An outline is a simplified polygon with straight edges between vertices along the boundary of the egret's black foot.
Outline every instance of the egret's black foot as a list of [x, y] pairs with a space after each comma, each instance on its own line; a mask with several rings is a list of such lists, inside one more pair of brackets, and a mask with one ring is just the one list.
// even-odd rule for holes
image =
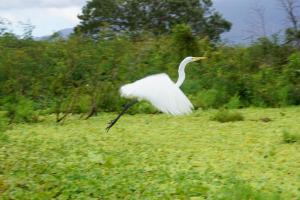
[[107, 127], [106, 128], [106, 132], [109, 132], [110, 128], [117, 122], [117, 120], [113, 120], [109, 122]]

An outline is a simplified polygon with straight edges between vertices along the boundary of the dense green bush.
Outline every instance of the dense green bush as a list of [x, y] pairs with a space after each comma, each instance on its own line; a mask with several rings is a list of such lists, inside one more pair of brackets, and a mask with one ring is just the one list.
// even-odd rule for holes
[[289, 105], [300, 105], [300, 52], [299, 52], [291, 54], [288, 58], [288, 62], [284, 67], [283, 71], [284, 75], [282, 78], [284, 78], [282, 87], [286, 89], [286, 93], [285, 100]]
[[191, 95], [191, 99], [196, 108], [206, 108], [204, 109], [210, 108], [217, 107], [216, 104], [217, 104], [218, 96], [218, 91], [214, 89], [211, 89], [207, 90], [202, 90], [198, 92], [195, 95]]
[[240, 102], [240, 97], [238, 95], [234, 95], [234, 97], [233, 95], [225, 105], [226, 108], [229, 109], [236, 109], [242, 107], [241, 100]]
[[8, 98], [5, 102], [3, 108], [5, 111], [5, 115], [8, 119], [10, 124], [11, 123], [26, 122], [32, 123], [30, 122], [37, 122], [38, 120], [38, 113], [34, 107], [34, 103], [33, 101], [22, 96], [18, 96], [20, 97]]
[[[189, 26], [182, 24], [175, 27], [170, 35], [154, 37], [147, 33], [134, 39], [123, 35], [96, 40], [82, 35], [75, 35], [66, 40], [61, 39], [56, 36], [48, 41], [35, 41], [29, 38], [21, 39], [11, 34], [0, 35], [0, 98], [2, 109], [6, 110], [11, 121], [20, 122], [31, 122], [36, 121], [36, 110], [46, 110], [42, 113], [86, 113], [93, 109], [99, 111], [118, 112], [126, 102], [118, 93], [120, 86], [152, 74], [164, 72], [170, 75], [172, 80], [176, 81], [178, 74], [178, 64], [184, 56], [199, 56], [206, 55], [208, 60], [190, 64], [186, 69], [186, 80], [181, 88], [189, 97], [196, 108], [218, 108], [225, 107], [229, 109], [251, 106], [274, 107], [294, 105], [300, 105], [300, 54], [290, 46], [280, 44], [276, 38], [263, 38], [247, 47], [230, 46], [216, 43], [211, 43], [207, 38], [195, 36]], [[131, 113], [142, 112], [153, 113], [153, 109], [146, 104], [141, 104], [132, 109]], [[17, 97], [21, 99], [6, 101]]]

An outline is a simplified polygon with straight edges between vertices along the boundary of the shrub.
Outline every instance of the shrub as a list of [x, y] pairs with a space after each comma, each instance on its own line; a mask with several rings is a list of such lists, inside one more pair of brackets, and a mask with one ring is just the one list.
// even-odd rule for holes
[[230, 111], [226, 109], [222, 109], [220, 110], [213, 116], [212, 120], [213, 120], [223, 123], [227, 122], [242, 121], [244, 120], [244, 118], [242, 114], [238, 112], [234, 111]]
[[38, 120], [38, 115], [34, 108], [34, 102], [31, 100], [24, 97], [17, 97], [19, 98], [14, 98], [10, 99], [5, 103], [4, 108], [6, 112], [6, 116], [8, 119], [10, 123], [16, 122], [14, 123], [27, 122], [37, 122]]
[[7, 130], [8, 123], [7, 119], [4, 115], [3, 117], [3, 113], [0, 112], [0, 142], [7, 141], [8, 138], [6, 134], [5, 133], [6, 128]]
[[73, 113], [79, 114], [80, 113], [87, 113], [90, 109], [91, 102], [91, 98], [87, 95], [83, 95], [79, 96], [76, 100], [75, 107], [74, 105]]
[[200, 107], [205, 109], [214, 107], [218, 96], [218, 91], [214, 89], [209, 89], [211, 90], [203, 90], [199, 91], [196, 95], [192, 96], [191, 100], [193, 103], [196, 109]]
[[300, 142], [300, 134], [294, 133], [292, 133], [286, 130], [284, 130], [282, 136], [284, 142], [287, 143], [293, 143]]
[[235, 95], [231, 97], [229, 101], [225, 106], [226, 108], [231, 109], [236, 109], [241, 107], [242, 106], [240, 101], [240, 97], [239, 95]]
[[285, 82], [284, 84], [289, 86], [288, 95], [288, 100], [289, 104], [296, 105], [300, 105], [300, 84], [299, 80], [300, 74], [300, 53], [294, 53], [288, 58], [289, 62], [284, 68], [284, 80], [288, 82]]

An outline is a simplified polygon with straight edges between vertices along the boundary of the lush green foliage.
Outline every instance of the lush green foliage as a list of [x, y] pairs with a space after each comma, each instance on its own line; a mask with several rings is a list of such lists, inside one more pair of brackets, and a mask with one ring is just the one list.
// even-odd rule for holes
[[10, 119], [9, 123], [18, 122], [37, 122], [38, 120], [38, 114], [35, 108], [34, 107], [34, 103], [33, 101], [22, 96], [18, 96], [17, 98], [13, 98], [9, 96], [3, 103], [4, 104], [3, 108], [5, 111], [5, 115], [3, 116], [9, 119]]
[[[5, 30], [5, 24], [0, 20], [0, 198], [7, 199], [191, 199], [300, 199], [299, 175], [299, 108], [283, 108], [292, 105], [300, 105], [300, 53], [295, 47], [295, 34], [289, 43], [281, 44], [277, 38], [262, 38], [247, 47], [232, 46], [216, 43], [221, 33], [231, 25], [215, 12], [210, 13], [211, 0], [202, 0], [202, 8], [188, 8], [201, 15], [199, 19], [208, 23], [195, 24], [192, 20], [189, 24], [183, 19], [166, 19], [173, 26], [157, 26], [138, 16], [126, 21], [132, 22], [127, 28], [131, 32], [119, 34], [106, 28], [98, 38], [78, 34], [64, 40], [55, 35], [48, 41], [34, 41], [31, 36], [32, 29], [29, 25], [21, 39]], [[234, 109], [251, 106], [270, 107], [284, 107], [280, 109], [250, 109], [235, 111], [228, 110], [196, 112], [190, 116], [177, 118], [160, 115], [148, 102], [141, 102], [130, 110], [129, 114], [146, 113], [150, 115], [125, 116], [108, 135], [104, 132], [104, 128], [113, 115], [102, 113], [119, 111], [126, 100], [119, 98], [118, 90], [121, 85], [154, 73], [166, 72], [176, 81], [178, 63], [186, 56], [203, 56], [209, 57], [207, 61], [190, 64], [187, 68], [187, 79], [182, 88], [197, 109], [223, 108]], [[123, 1], [101, 1], [89, 1], [81, 17], [82, 21], [101, 16], [116, 18], [121, 16], [105, 16], [112, 13], [119, 15], [123, 12], [102, 13], [98, 10], [91, 16], [93, 8], [106, 3], [114, 3]], [[123, 9], [131, 12], [139, 8], [138, 2], [148, 3], [150, 8], [157, 4], [166, 3], [162, 8], [169, 9], [168, 3], [184, 4], [189, 1], [143, 1], [130, 1]], [[102, 115], [88, 121], [80, 120], [98, 114]], [[141, 25], [145, 34], [135, 34]], [[54, 119], [58, 122], [65, 122], [65, 127], [55, 124]], [[84, 24], [92, 27], [83, 27], [92, 30], [94, 24]], [[72, 116], [71, 121], [64, 121], [68, 116]], [[181, 12], [175, 7], [175, 16]], [[162, 10], [155, 8], [158, 16]], [[187, 15], [196, 13], [184, 11]], [[104, 27], [114, 25], [104, 23]]]
[[126, 32], [133, 36], [146, 32], [149, 32], [155, 35], [159, 35], [172, 32], [170, 31], [175, 26], [182, 23], [190, 25], [194, 34], [206, 36], [215, 41], [220, 39], [220, 34], [231, 29], [231, 23], [222, 18], [222, 16], [212, 8], [212, 0], [187, 0], [183, 1], [173, 0], [139, 0], [131, 1], [121, 0], [117, 1], [113, 0], [90, 0], [82, 11], [83, 15], [79, 15], [79, 19], [81, 19], [81, 24], [77, 27], [77, 31], [96, 35], [104, 31], [110, 30], [115, 33], [122, 33]]
[[[280, 44], [276, 38], [261, 38], [255, 43], [248, 47], [232, 47], [210, 42], [208, 38], [195, 37], [191, 26], [180, 24], [173, 28], [172, 34], [158, 37], [147, 35], [133, 39], [125, 35], [119, 36], [107, 37], [97, 40], [79, 35], [75, 35], [66, 41], [54, 35], [50, 41], [34, 41], [28, 35], [22, 39], [8, 33], [1, 33], [0, 42], [0, 109], [5, 111], [10, 123], [17, 122], [37, 122], [39, 113], [46, 114], [55, 113], [57, 122], [63, 121], [72, 113], [87, 113], [87, 117], [95, 115], [100, 111], [118, 111], [125, 102], [118, 95], [119, 87], [123, 84], [128, 83], [154, 73], [166, 72], [176, 81], [178, 63], [187, 55], [201, 56], [205, 54], [209, 58], [207, 61], [190, 64], [187, 68], [187, 78], [182, 89], [189, 97], [196, 108], [238, 108], [250, 106], [275, 107], [294, 105], [300, 105], [300, 53], [291, 46]], [[143, 102], [130, 112], [154, 113], [156, 111], [148, 104]]]
[[[58, 125], [53, 121], [54, 116], [46, 116], [43, 122], [32, 124], [19, 124], [13, 129], [6, 132], [8, 137], [5, 142], [1, 142], [0, 153], [0, 199], [191, 199], [261, 200], [272, 199], [300, 199], [299, 185], [300, 165], [299, 143], [287, 144], [282, 142], [282, 132], [285, 128], [291, 132], [299, 130], [300, 111], [299, 107], [275, 109], [243, 109], [239, 111], [246, 117], [244, 121], [229, 123], [218, 123], [210, 119], [216, 111], [198, 111], [187, 117], [173, 117], [165, 115], [125, 115], [109, 134], [104, 131], [107, 122], [113, 118], [114, 114], [102, 114], [98, 117], [85, 121], [76, 116], [65, 122], [64, 126]], [[273, 118], [271, 122], [265, 123], [258, 120], [263, 117]]]

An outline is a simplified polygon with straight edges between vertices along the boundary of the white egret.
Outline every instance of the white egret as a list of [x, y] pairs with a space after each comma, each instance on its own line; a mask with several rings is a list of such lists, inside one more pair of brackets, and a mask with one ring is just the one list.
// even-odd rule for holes
[[123, 109], [121, 113], [113, 120], [109, 123], [106, 129], [108, 131], [129, 108], [139, 101], [145, 100], [151, 103], [155, 108], [164, 113], [176, 116], [188, 114], [192, 112], [193, 106], [189, 100], [181, 90], [180, 87], [183, 83], [185, 79], [185, 68], [188, 63], [200, 60], [206, 59], [206, 57], [187, 57], [179, 64], [178, 75], [178, 79], [176, 83], [173, 82], [168, 75], [164, 73], [152, 75], [146, 77], [129, 84], [124, 85], [120, 88], [120, 92], [121, 96], [129, 99], [133, 99], [133, 101], [126, 105]]

